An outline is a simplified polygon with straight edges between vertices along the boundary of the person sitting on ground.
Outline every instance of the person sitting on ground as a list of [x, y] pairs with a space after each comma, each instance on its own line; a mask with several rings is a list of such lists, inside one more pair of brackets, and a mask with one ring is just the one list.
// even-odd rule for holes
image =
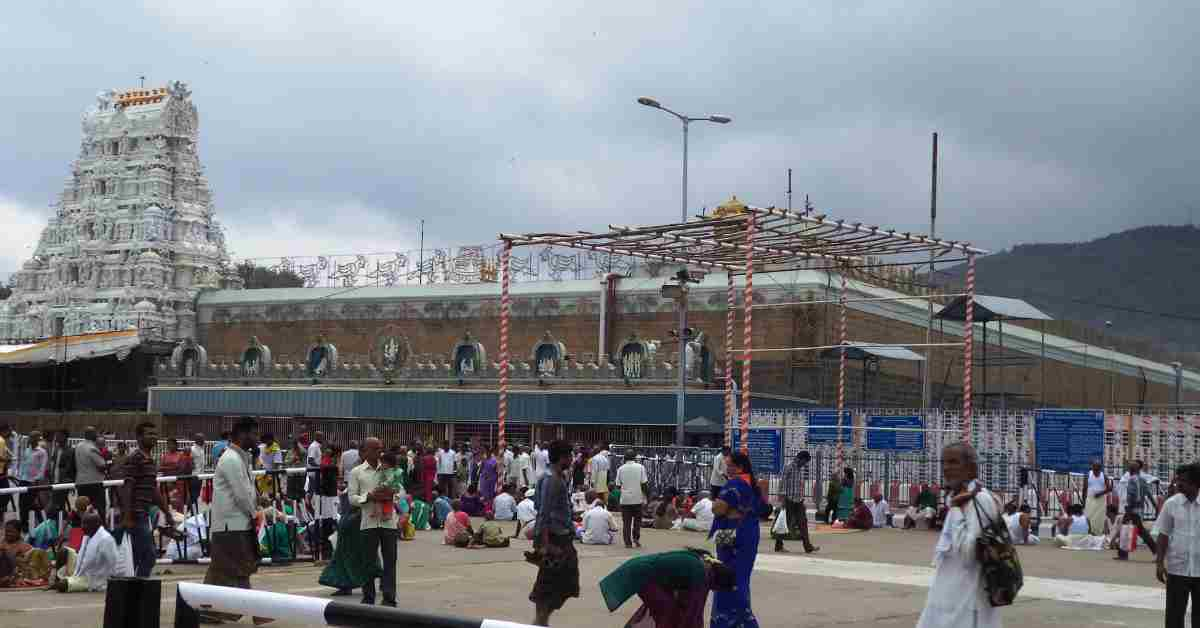
[[460, 500], [452, 500], [451, 505], [451, 511], [447, 517], [444, 527], [445, 531], [444, 544], [464, 548], [469, 546], [474, 533], [469, 517], [462, 509]]
[[499, 522], [496, 521], [492, 513], [489, 512], [484, 515], [485, 520], [474, 534], [474, 545], [489, 548], [500, 548], [509, 547], [511, 541], [504, 533]]
[[873, 518], [870, 510], [861, 498], [854, 498], [853, 507], [846, 523], [846, 529], [855, 529], [870, 530], [873, 526]]
[[1068, 510], [1068, 514], [1060, 521], [1066, 523], [1066, 534], [1055, 534], [1053, 541], [1062, 548], [1078, 550], [1103, 550], [1107, 542], [1106, 536], [1089, 534], [1089, 523], [1082, 504], [1072, 504]]
[[526, 529], [526, 538], [532, 539], [532, 524], [536, 519], [537, 514], [536, 505], [534, 501], [535, 493], [535, 489], [528, 489], [525, 493], [524, 498], [517, 506], [516, 514], [517, 522], [517, 526], [512, 538], [519, 538], [523, 529]]
[[83, 528], [86, 535], [77, 559], [73, 574], [56, 582], [54, 589], [61, 593], [90, 592], [106, 592], [108, 580], [116, 575], [118, 558], [116, 542], [109, 532], [102, 526], [100, 516], [94, 513], [89, 513], [83, 517]]
[[60, 511], [57, 505], [51, 504], [46, 511], [46, 519], [37, 525], [29, 535], [28, 542], [36, 549], [45, 550], [54, 547], [57, 543], [59, 536], [58, 516]]
[[435, 489], [434, 493], [433, 516], [431, 523], [433, 528], [438, 529], [442, 528], [451, 510], [451, 503], [449, 498]]
[[674, 489], [667, 489], [654, 511], [654, 519], [652, 527], [655, 529], [666, 530], [672, 529], [678, 516], [678, 512], [674, 504]]
[[874, 528], [881, 528], [890, 527], [890, 506], [880, 493], [875, 493], [872, 497], [872, 501], [867, 505], [872, 515], [872, 523]]
[[915, 502], [908, 507], [905, 514], [904, 529], [929, 529], [936, 514], [937, 504], [937, 497], [927, 484], [922, 486]]
[[[1036, 536], [1029, 535], [1029, 519], [1027, 513], [1022, 513], [1015, 502], [1009, 502], [1005, 507], [1004, 513], [1002, 516], [1011, 538], [1012, 542], [1019, 545], [1026, 545], [1037, 544], [1038, 540]], [[1024, 520], [1024, 525], [1022, 525], [1022, 515], [1025, 515]]]
[[691, 517], [687, 517], [682, 520], [682, 529], [686, 530], [704, 532], [706, 533], [710, 531], [714, 518], [713, 503], [708, 490], [704, 490], [699, 493], [700, 498], [694, 505], [690, 513]]
[[1103, 534], [1107, 540], [1107, 547], [1110, 549], [1119, 549], [1119, 539], [1121, 523], [1121, 519], [1118, 506], [1115, 504], [1109, 504], [1106, 508], [1106, 516], [1103, 525]]
[[484, 511], [484, 507], [477, 484], [470, 484], [467, 489], [466, 493], [460, 500], [461, 510], [469, 516], [482, 516]]
[[684, 492], [679, 492], [674, 499], [674, 505], [677, 513], [681, 515], [684, 513], [690, 513], [694, 505], [694, 501], [690, 495]]
[[585, 495], [592, 505], [585, 513], [583, 517], [583, 525], [582, 544], [610, 545], [613, 543], [618, 529], [612, 515], [598, 497], [595, 491], [589, 490]]
[[515, 490], [515, 484], [505, 484], [501, 493], [494, 498], [492, 511], [496, 520], [505, 521], [515, 520], [516, 510], [516, 501], [512, 494]]
[[9, 520], [4, 523], [4, 532], [3, 537], [0, 541], [0, 588], [20, 588], [29, 587], [32, 574], [31, 557], [34, 547], [22, 540], [20, 526], [16, 520]]
[[600, 588], [607, 607], [611, 613], [636, 593], [643, 603], [628, 624], [642, 626], [645, 619], [651, 620], [654, 626], [674, 628], [704, 628], [704, 610], [710, 590], [727, 591], [736, 587], [736, 576], [730, 568], [704, 550], [687, 549], [639, 556], [627, 561], [600, 581]]
[[429, 522], [432, 509], [429, 503], [410, 495], [411, 498], [409, 520], [415, 530], [429, 530], [430, 526]]

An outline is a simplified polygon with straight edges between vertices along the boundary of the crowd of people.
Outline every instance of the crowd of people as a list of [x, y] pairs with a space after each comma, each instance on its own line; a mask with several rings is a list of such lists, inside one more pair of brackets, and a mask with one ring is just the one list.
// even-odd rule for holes
[[[0, 425], [0, 488], [76, 483], [74, 491], [38, 489], [0, 497], [0, 512], [8, 513], [0, 541], [0, 587], [47, 587], [60, 592], [104, 591], [109, 577], [148, 577], [155, 562], [183, 541], [211, 558], [205, 577], [207, 584], [248, 588], [262, 557], [289, 558], [304, 552], [331, 558], [318, 579], [340, 597], [361, 589], [363, 603], [396, 606], [396, 547], [422, 530], [437, 530], [450, 550], [508, 547], [515, 539], [531, 543], [525, 559], [539, 568], [530, 596], [539, 626], [580, 591], [577, 543], [641, 548], [642, 527], [702, 532], [715, 549], [637, 555], [600, 583], [610, 611], [635, 594], [643, 601], [634, 618], [650, 618], [659, 626], [701, 626], [705, 600], [712, 591], [711, 627], [751, 628], [757, 625], [750, 603], [750, 582], [760, 539], [760, 524], [776, 514], [771, 530], [776, 552], [787, 552], [786, 541], [799, 541], [806, 554], [819, 551], [810, 538], [805, 486], [811, 455], [799, 451], [781, 473], [775, 509], [757, 478], [747, 455], [725, 449], [713, 458], [707, 491], [655, 490], [636, 450], [614, 455], [609, 446], [580, 447], [561, 442], [494, 448], [486, 444], [386, 444], [375, 437], [339, 446], [320, 432], [303, 432], [283, 446], [244, 417], [212, 444], [200, 433], [184, 444], [170, 437], [162, 448], [154, 423], [139, 424], [131, 447], [86, 428], [75, 445], [66, 431], [20, 435]], [[883, 494], [855, 498], [855, 472], [847, 467], [830, 479], [816, 518], [836, 527], [864, 529], [890, 527], [898, 515], [907, 527], [941, 530], [935, 555], [937, 573], [919, 626], [952, 626], [969, 612], [978, 625], [994, 625], [995, 610], [963, 593], [963, 583], [979, 582], [980, 564], [966, 556], [968, 544], [994, 520], [1015, 546], [1039, 543], [1036, 494], [1022, 489], [1008, 504], [979, 484], [974, 450], [960, 443], [943, 451], [945, 482], [939, 494], [925, 484], [904, 511], [894, 514]], [[1165, 545], [1173, 529], [1192, 524], [1197, 469], [1179, 468], [1153, 530], [1146, 529], [1141, 510], [1159, 481], [1134, 460], [1118, 481], [1108, 478], [1097, 461], [1087, 476], [1081, 502], [1069, 504], [1053, 524], [1052, 541], [1070, 549], [1110, 549], [1126, 560], [1138, 541], [1158, 557], [1170, 609], [1195, 591], [1191, 564], [1177, 557], [1188, 544]], [[204, 621], [219, 624], [238, 617], [205, 611]], [[975, 518], [963, 515], [969, 502], [979, 507]], [[103, 480], [124, 481], [106, 491]], [[211, 472], [211, 483], [194, 476]]]

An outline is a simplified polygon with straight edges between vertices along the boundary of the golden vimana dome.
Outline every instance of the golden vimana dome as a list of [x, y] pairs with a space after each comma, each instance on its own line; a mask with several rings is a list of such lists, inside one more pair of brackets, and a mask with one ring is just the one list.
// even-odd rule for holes
[[748, 209], [746, 204], [737, 199], [735, 194], [730, 199], [719, 205], [712, 213], [712, 218], [724, 218], [747, 213]]

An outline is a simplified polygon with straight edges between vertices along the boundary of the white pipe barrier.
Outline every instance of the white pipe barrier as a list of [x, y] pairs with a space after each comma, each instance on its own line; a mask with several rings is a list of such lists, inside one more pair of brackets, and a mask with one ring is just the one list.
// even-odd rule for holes
[[338, 602], [324, 598], [309, 597], [188, 582], [178, 582], [174, 628], [199, 628], [199, 611], [248, 615], [310, 624], [320, 622], [327, 626], [361, 627], [390, 625], [408, 628], [537, 628], [529, 625], [500, 620], [464, 618], [420, 613], [387, 607]]
[[[109, 528], [116, 528], [116, 512], [120, 504], [112, 500], [109, 489], [124, 485], [127, 480], [119, 479], [88, 483], [64, 483], [0, 488], [0, 496], [10, 495], [14, 496], [34, 492], [76, 491], [80, 487], [102, 486], [105, 490], [108, 504]], [[262, 469], [252, 470], [252, 476], [259, 477], [269, 474], [290, 476], [318, 472], [317, 468], [295, 467], [269, 471]], [[212, 472], [190, 475], [158, 476], [156, 480], [158, 484], [168, 484], [184, 480], [198, 480], [202, 482], [210, 480], [215, 476]], [[211, 561], [206, 557], [194, 560], [161, 558], [155, 564], [206, 564]], [[29, 531], [35, 527], [35, 512], [30, 510]], [[259, 564], [272, 565], [271, 558], [263, 558]], [[207, 534], [201, 540], [202, 551], [206, 552], [205, 545]], [[62, 529], [63, 512], [59, 512], [59, 528]], [[16, 500], [12, 500], [12, 506], [18, 508]], [[282, 488], [277, 487], [279, 493], [284, 492]], [[200, 496], [192, 496], [194, 502]], [[194, 512], [192, 516], [198, 516], [200, 512]], [[72, 510], [73, 506], [69, 505], [67, 510]], [[186, 541], [183, 545], [186, 554]], [[297, 555], [296, 559], [304, 558]]]

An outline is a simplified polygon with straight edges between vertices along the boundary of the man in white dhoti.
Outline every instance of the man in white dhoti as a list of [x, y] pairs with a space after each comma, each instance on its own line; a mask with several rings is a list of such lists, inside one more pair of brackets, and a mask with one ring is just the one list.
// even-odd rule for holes
[[54, 588], [62, 593], [87, 592], [106, 592], [108, 580], [115, 575], [118, 559], [116, 543], [110, 533], [101, 526], [101, 520], [98, 514], [88, 513], [82, 518], [82, 526], [86, 535], [78, 552], [73, 575], [57, 581]]
[[1103, 535], [1107, 496], [1112, 490], [1112, 482], [1103, 471], [1100, 461], [1094, 459], [1091, 463], [1091, 469], [1088, 474], [1086, 480], [1087, 493], [1084, 507], [1090, 534], [1098, 536]]
[[990, 605], [985, 592], [981, 572], [981, 566], [976, 557], [976, 542], [981, 532], [980, 519], [996, 521], [1000, 516], [999, 501], [976, 480], [978, 474], [977, 453], [968, 443], [954, 443], [943, 449], [942, 456], [945, 485], [953, 495], [934, 554], [935, 572], [925, 607], [916, 628], [999, 628], [1001, 624], [998, 609]]

